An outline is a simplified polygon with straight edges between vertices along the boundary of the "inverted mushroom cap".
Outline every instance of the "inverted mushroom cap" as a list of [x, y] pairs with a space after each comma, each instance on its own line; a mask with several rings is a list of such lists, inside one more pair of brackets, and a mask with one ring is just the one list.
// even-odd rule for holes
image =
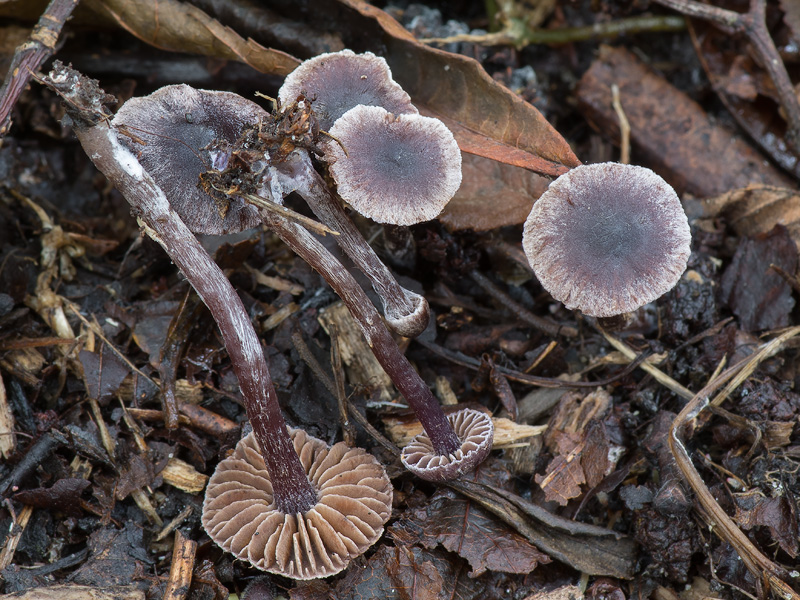
[[382, 466], [366, 451], [339, 443], [332, 447], [300, 430], [290, 430], [294, 446], [313, 486], [318, 490], [318, 503], [304, 514], [285, 514], [275, 510], [270, 479], [253, 433], [240, 440], [231, 456], [220, 462], [209, 481], [203, 507], [202, 524], [212, 539], [225, 550], [263, 570], [296, 579], [310, 579], [332, 575], [344, 569], [351, 559], [361, 554], [378, 540], [391, 513], [392, 486]]
[[483, 412], [471, 409], [465, 409], [449, 415], [448, 419], [462, 445], [455, 453], [447, 455], [436, 454], [427, 432], [417, 435], [402, 449], [401, 460], [405, 467], [421, 478], [431, 481], [448, 481], [472, 470], [487, 457], [492, 448], [494, 427], [491, 416]]
[[369, 106], [356, 106], [336, 121], [329, 133], [342, 144], [331, 141], [326, 145], [328, 158], [331, 162], [330, 172], [336, 183], [338, 194], [358, 212], [378, 222], [400, 225], [410, 225], [433, 219], [438, 215], [453, 196], [461, 184], [461, 154], [453, 135], [445, 125], [437, 119], [416, 115], [393, 115], [381, 107]]
[[224, 167], [224, 157], [214, 156], [202, 149], [216, 139], [234, 143], [244, 128], [268, 117], [268, 113], [256, 104], [233, 93], [195, 89], [183, 84], [163, 87], [148, 96], [131, 98], [119, 110], [113, 121], [114, 126], [126, 126], [135, 139], [124, 135], [118, 136], [123, 144], [138, 157], [140, 163], [164, 191], [172, 207], [192, 232], [212, 234], [235, 233], [255, 226], [261, 223], [256, 208], [237, 198], [233, 198], [223, 217], [213, 199], [197, 187], [199, 174], [210, 169]]
[[660, 297], [675, 285], [686, 268], [690, 251], [691, 237], [688, 221], [677, 194], [661, 177], [643, 167], [612, 163], [579, 166], [556, 179], [536, 202], [524, 226], [523, 247], [534, 272], [544, 288], [569, 309], [578, 309], [590, 316], [609, 317], [631, 311]]
[[370, 52], [356, 54], [350, 50], [343, 50], [338, 52], [322, 54], [306, 61], [286, 77], [278, 93], [281, 104], [288, 105], [302, 94], [312, 101], [312, 107], [322, 129], [327, 130], [347, 111], [358, 105], [380, 106], [395, 114], [418, 112], [411, 102], [409, 95], [392, 79], [391, 72], [386, 61]]

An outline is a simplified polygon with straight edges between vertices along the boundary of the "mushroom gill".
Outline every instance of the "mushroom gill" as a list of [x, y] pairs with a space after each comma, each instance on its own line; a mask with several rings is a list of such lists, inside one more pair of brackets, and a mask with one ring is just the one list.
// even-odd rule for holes
[[383, 468], [373, 456], [358, 448], [351, 448], [340, 442], [331, 447], [301, 430], [289, 430], [295, 449], [318, 496], [317, 504], [304, 513], [286, 514], [276, 510], [269, 475], [252, 432], [240, 440], [231, 456], [222, 461], [209, 481], [205, 499], [202, 520], [204, 528], [218, 545], [262, 570], [297, 579], [310, 579], [332, 575], [343, 570], [351, 559], [361, 554], [378, 540], [391, 513], [392, 486]]

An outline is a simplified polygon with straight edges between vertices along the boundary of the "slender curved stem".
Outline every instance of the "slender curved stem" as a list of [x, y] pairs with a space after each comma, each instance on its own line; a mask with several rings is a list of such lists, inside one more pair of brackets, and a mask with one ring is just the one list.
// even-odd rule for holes
[[312, 164], [309, 155], [305, 152], [297, 152], [291, 158], [292, 163], [290, 172], [284, 174], [287, 178], [287, 188], [291, 187], [305, 199], [309, 206], [321, 221], [341, 234], [335, 238], [341, 248], [354, 263], [370, 280], [376, 292], [382, 299], [385, 315], [391, 328], [401, 335], [408, 337], [416, 337], [424, 331], [429, 321], [429, 308], [425, 298], [402, 287], [397, 281], [386, 265], [382, 262], [354, 224], [339, 201], [332, 193]]
[[432, 392], [399, 349], [374, 306], [350, 273], [311, 234], [298, 224], [287, 221], [274, 213], [262, 210], [261, 215], [266, 225], [272, 230], [297, 254], [322, 275], [346, 305], [361, 329], [375, 357], [412, 408], [429, 437], [437, 453], [447, 455], [456, 451], [461, 444]]
[[[79, 141], [94, 164], [126, 198], [146, 233], [162, 246], [208, 307], [219, 328], [239, 382], [249, 418], [272, 481], [274, 500], [279, 510], [291, 514], [305, 512], [317, 503], [317, 496], [295, 451], [284, 421], [259, 340], [240, 298], [222, 271], [171, 207], [163, 191], [140, 165], [134, 155], [119, 143], [115, 130], [105, 122], [102, 104], [107, 98], [95, 83], [74, 71], [57, 64], [49, 79], [50, 86], [67, 101], [67, 110]], [[97, 90], [96, 95], [83, 98], [80, 93]]]

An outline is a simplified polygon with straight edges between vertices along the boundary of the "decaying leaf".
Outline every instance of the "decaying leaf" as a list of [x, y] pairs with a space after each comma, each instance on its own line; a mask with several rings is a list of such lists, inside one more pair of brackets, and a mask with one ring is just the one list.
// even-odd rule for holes
[[407, 548], [403, 546], [390, 547], [383, 545], [362, 568], [352, 567], [337, 588], [337, 596], [343, 600], [360, 600], [366, 598], [380, 598], [388, 600], [438, 600], [445, 584], [442, 576], [435, 566], [419, 548]]
[[754, 183], [774, 185], [790, 185], [791, 180], [780, 170], [765, 163], [761, 154], [732, 130], [712, 120], [702, 107], [626, 49], [604, 47], [590, 69], [583, 75], [576, 91], [580, 108], [587, 118], [602, 131], [609, 132], [614, 140], [619, 140], [619, 120], [612, 106], [611, 85], [618, 85], [622, 107], [630, 124], [634, 162], [648, 165], [669, 181], [679, 194], [687, 191], [699, 197], [711, 196]]
[[793, 503], [784, 495], [776, 497], [766, 497], [758, 490], [752, 490], [745, 493], [735, 494], [736, 510], [735, 519], [740, 526], [748, 530], [758, 526], [764, 526], [768, 528], [773, 539], [777, 541], [781, 548], [793, 558], [797, 556], [798, 550], [798, 538], [796, 534], [798, 525]]
[[396, 524], [390, 528], [390, 532], [397, 542], [408, 545], [421, 544], [429, 549], [439, 544], [465, 558], [472, 568], [471, 577], [476, 577], [489, 570], [511, 573], [530, 573], [538, 564], [550, 562], [550, 558], [538, 550], [522, 536], [469, 500], [449, 490], [443, 489], [436, 493], [424, 507], [407, 511]]
[[58, 511], [74, 517], [79, 517], [83, 515], [78, 500], [83, 492], [90, 484], [88, 480], [77, 478], [64, 478], [57, 481], [49, 488], [37, 488], [29, 490], [24, 490], [14, 494], [14, 500], [27, 505]]
[[[731, 115], [759, 146], [780, 166], [797, 177], [800, 173], [800, 161], [797, 154], [785, 141], [786, 123], [780, 113], [775, 86], [756, 60], [751, 60], [745, 36], [731, 36], [712, 24], [699, 20], [690, 20], [688, 24], [697, 55], [716, 93], [728, 109]], [[786, 12], [790, 26], [794, 16], [796, 26], [798, 10]], [[747, 94], [741, 94], [743, 86], [737, 85], [746, 79], [745, 88], [751, 88]], [[721, 7], [734, 7], [734, 2], [720, 2]], [[786, 2], [783, 4], [796, 6], [797, 2]]]
[[555, 501], [565, 506], [569, 500], [580, 495], [582, 491], [582, 486], [585, 482], [591, 488], [598, 484], [613, 468], [615, 463], [610, 459], [610, 445], [602, 422], [593, 420], [579, 437], [574, 433], [562, 433], [556, 436], [558, 448], [558, 454], [548, 466], [545, 475], [536, 475], [535, 480], [543, 490], [548, 501]]
[[129, 366], [111, 349], [104, 343], [101, 352], [92, 352], [85, 350], [80, 351], [79, 356], [84, 372], [84, 378], [89, 396], [94, 399], [105, 398], [114, 394], [130, 371]]
[[789, 315], [795, 303], [790, 285], [769, 266], [774, 265], [793, 275], [797, 267], [798, 257], [797, 246], [790, 237], [786, 228], [779, 225], [768, 233], [745, 239], [738, 246], [731, 263], [723, 274], [721, 282], [721, 300], [729, 305], [734, 314], [739, 317], [741, 328], [747, 331], [754, 331], [782, 327], [789, 324]]

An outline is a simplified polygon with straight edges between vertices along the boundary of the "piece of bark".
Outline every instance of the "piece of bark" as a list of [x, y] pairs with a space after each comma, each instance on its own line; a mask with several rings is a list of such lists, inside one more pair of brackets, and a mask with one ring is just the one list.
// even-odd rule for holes
[[792, 188], [793, 180], [766, 162], [763, 156], [734, 132], [713, 122], [697, 103], [652, 70], [627, 49], [603, 47], [598, 58], [580, 80], [577, 90], [578, 106], [590, 123], [613, 140], [620, 139], [618, 118], [612, 106], [611, 84], [619, 86], [621, 103], [630, 124], [634, 163], [646, 163], [673, 185], [680, 194], [688, 192], [701, 197], [708, 197], [756, 183]]
[[175, 533], [175, 537], [169, 578], [163, 599], [166, 600], [183, 600], [188, 597], [190, 588], [197, 546], [197, 542], [186, 538], [179, 529]]
[[5, 600], [136, 600], [145, 600], [145, 592], [132, 586], [115, 586], [101, 587], [69, 584], [45, 587], [33, 588], [21, 593], [15, 593], [0, 595], [0, 599]]
[[14, 452], [16, 445], [16, 437], [13, 433], [15, 429], [15, 420], [9, 404], [4, 383], [0, 376], [0, 456], [6, 459]]

